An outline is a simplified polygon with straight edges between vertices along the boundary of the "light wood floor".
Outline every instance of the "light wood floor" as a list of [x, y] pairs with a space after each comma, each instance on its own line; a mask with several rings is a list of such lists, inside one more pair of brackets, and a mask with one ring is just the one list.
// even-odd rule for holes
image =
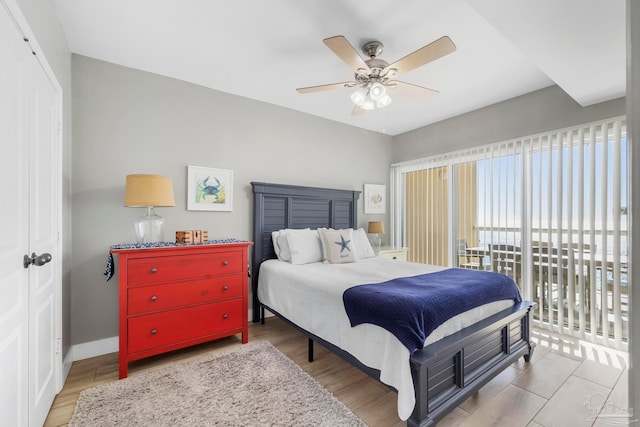
[[[623, 409], [627, 408], [627, 355], [576, 340], [555, 337], [537, 329], [533, 334], [537, 344], [531, 365], [519, 360], [452, 412], [437, 426], [546, 426], [611, 426], [610, 420], [604, 417], [594, 421], [594, 408], [599, 408], [607, 401]], [[302, 367], [370, 426], [406, 426], [397, 416], [395, 393], [318, 345], [315, 346], [315, 362], [307, 362], [307, 338], [277, 318], [268, 318], [265, 325], [249, 324], [250, 340], [267, 340]], [[45, 424], [46, 427], [66, 426], [73, 413], [79, 393], [86, 388], [118, 380], [117, 352], [106, 355], [74, 362], [64, 387], [55, 400]], [[239, 335], [131, 363], [129, 364], [129, 376], [210, 352], [223, 350], [240, 344]]]

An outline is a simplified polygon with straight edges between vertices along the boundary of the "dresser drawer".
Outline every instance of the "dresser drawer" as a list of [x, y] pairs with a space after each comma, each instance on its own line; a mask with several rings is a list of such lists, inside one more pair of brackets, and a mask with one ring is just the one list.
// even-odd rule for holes
[[213, 334], [227, 330], [242, 327], [242, 299], [232, 300], [153, 314], [128, 318], [128, 353], [130, 354], [159, 347]]
[[379, 250], [377, 255], [381, 257], [398, 260], [407, 261], [407, 248], [398, 248], [392, 249], [388, 248], [384, 248]]
[[128, 267], [127, 279], [129, 287], [141, 286], [172, 281], [193, 279], [227, 274], [240, 273], [243, 269], [242, 261], [243, 255], [241, 251], [228, 251], [186, 256], [173, 256], [133, 259], [128, 262]]
[[218, 277], [150, 286], [139, 286], [128, 290], [128, 314], [138, 314], [209, 302], [242, 296], [243, 275], [239, 274]]

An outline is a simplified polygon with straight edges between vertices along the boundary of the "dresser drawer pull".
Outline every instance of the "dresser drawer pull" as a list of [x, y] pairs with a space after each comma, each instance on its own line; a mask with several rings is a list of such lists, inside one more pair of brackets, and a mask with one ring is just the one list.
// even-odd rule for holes
[[157, 296], [155, 295], [153, 295], [150, 299], [151, 301], [155, 301], [157, 300]]
[[226, 291], [230, 288], [226, 285], [223, 286], [223, 291]]
[[151, 273], [156, 273], [157, 271], [157, 269], [155, 268], [151, 268]]
[[224, 314], [223, 317], [223, 319], [227, 319], [228, 318], [228, 314]]
[[151, 332], [152, 336], [153, 335], [157, 334], [157, 330], [156, 329], [152, 329]]
[[228, 265], [228, 261], [225, 260], [223, 263], [223, 265], [226, 265], [224, 266]]

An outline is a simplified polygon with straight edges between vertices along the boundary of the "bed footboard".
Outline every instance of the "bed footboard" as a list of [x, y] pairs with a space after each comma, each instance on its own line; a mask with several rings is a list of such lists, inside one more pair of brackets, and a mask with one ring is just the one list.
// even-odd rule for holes
[[[526, 362], [530, 361], [535, 345], [530, 339], [531, 319], [531, 310], [537, 305], [533, 302], [523, 301], [422, 349], [412, 355], [410, 361], [416, 400], [416, 405], [411, 416], [407, 421], [408, 427], [421, 426], [433, 426], [455, 408], [520, 357], [524, 357]], [[266, 309], [309, 337], [309, 359], [313, 360], [313, 341], [318, 342], [331, 351], [375, 379], [379, 381], [379, 371], [363, 365], [355, 357], [298, 326], [267, 306]]]
[[521, 356], [528, 362], [531, 357], [535, 345], [530, 339], [531, 310], [535, 303], [523, 302], [477, 323], [414, 353], [410, 360], [416, 398], [416, 405], [413, 413], [407, 423], [408, 426], [430, 426], [434, 425], [456, 407]]

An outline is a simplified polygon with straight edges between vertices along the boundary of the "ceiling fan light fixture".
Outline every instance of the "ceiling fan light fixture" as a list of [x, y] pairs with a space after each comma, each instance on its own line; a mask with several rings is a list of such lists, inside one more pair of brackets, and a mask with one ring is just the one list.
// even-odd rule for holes
[[386, 93], [383, 97], [376, 101], [376, 107], [378, 108], [382, 108], [386, 107], [392, 102], [392, 98], [387, 94]]
[[431, 96], [439, 91], [420, 86], [395, 80], [396, 76], [406, 73], [455, 51], [456, 47], [448, 36], [444, 36], [404, 57], [390, 64], [385, 60], [378, 57], [383, 51], [383, 45], [378, 41], [367, 42], [363, 47], [363, 51], [368, 59], [364, 59], [353, 47], [344, 36], [335, 36], [322, 40], [354, 73], [354, 80], [342, 83], [333, 83], [296, 89], [300, 93], [310, 93], [347, 87], [356, 89], [350, 96], [356, 107], [352, 109], [352, 115], [360, 114], [365, 110], [373, 110], [377, 108], [384, 108], [392, 102], [388, 92], [423, 99]]
[[369, 96], [375, 101], [377, 101], [386, 96], [386, 90], [384, 86], [380, 83], [376, 82], [371, 85], [369, 92]]
[[356, 105], [361, 106], [366, 102], [367, 98], [367, 90], [364, 88], [360, 87], [355, 91], [351, 94], [351, 98], [352, 102]]
[[364, 110], [370, 111], [375, 109], [376, 104], [375, 103], [371, 98], [367, 97], [366, 101], [361, 105], [360, 104], [360, 108], [361, 108]]

